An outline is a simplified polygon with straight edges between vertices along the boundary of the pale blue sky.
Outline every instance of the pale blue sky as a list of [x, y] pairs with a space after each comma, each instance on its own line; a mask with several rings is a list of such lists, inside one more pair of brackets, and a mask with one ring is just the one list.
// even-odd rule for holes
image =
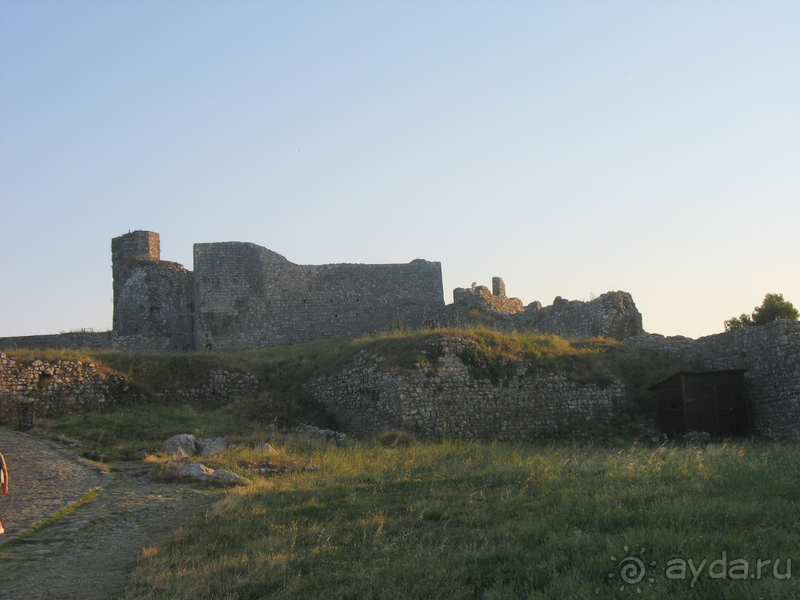
[[0, 16], [0, 336], [49, 333], [82, 328], [111, 329], [110, 238], [139, 228], [161, 233], [162, 257], [191, 267], [193, 242], [247, 241], [266, 246], [298, 264], [407, 262], [418, 257], [442, 262], [445, 301], [452, 302], [452, 289], [503, 276], [509, 295], [549, 305], [557, 295], [582, 301], [617, 288], [631, 292], [649, 332], [696, 337], [722, 331], [724, 319], [750, 310], [773, 291], [800, 305], [800, 2], [457, 2], [37, 1], [2, 0]]

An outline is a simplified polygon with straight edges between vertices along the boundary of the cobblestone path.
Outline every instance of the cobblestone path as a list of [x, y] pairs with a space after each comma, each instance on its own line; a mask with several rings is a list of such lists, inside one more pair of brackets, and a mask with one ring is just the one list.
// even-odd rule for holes
[[[112, 475], [103, 468], [91, 464], [53, 443], [0, 427], [0, 449], [9, 464], [11, 491], [0, 499], [0, 515], [7, 532], [0, 541], [0, 598], [4, 600], [104, 600], [118, 597], [135, 560], [150, 546], [191, 517], [202, 514], [219, 496], [217, 492], [195, 489], [177, 484], [156, 483], [148, 477], [148, 467], [136, 463], [115, 465]], [[22, 532], [82, 498], [91, 490], [97, 490], [97, 497], [14, 544], [4, 545]]]

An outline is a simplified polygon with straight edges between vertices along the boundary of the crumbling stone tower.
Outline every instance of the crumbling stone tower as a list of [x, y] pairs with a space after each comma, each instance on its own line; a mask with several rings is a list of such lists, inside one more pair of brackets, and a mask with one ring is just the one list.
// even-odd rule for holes
[[119, 331], [121, 325], [117, 310], [120, 294], [131, 275], [142, 262], [160, 261], [160, 238], [158, 233], [146, 231], [134, 231], [112, 239], [112, 265], [114, 301], [113, 330]]
[[172, 351], [193, 349], [193, 273], [177, 263], [160, 260], [160, 241], [158, 233], [146, 231], [135, 231], [112, 239], [112, 264], [114, 296], [113, 330], [120, 337], [135, 336], [127, 346], [134, 348]]

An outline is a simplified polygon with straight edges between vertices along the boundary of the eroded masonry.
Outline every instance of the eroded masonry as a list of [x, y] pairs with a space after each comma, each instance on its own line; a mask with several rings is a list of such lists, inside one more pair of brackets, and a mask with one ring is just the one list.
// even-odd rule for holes
[[418, 259], [406, 264], [351, 264], [299, 265], [270, 250], [251, 243], [234, 242], [194, 244], [193, 271], [180, 264], [161, 259], [159, 234], [147, 231], [134, 231], [112, 239], [113, 300], [113, 330], [109, 332], [85, 332], [0, 339], [1, 348], [80, 348], [159, 352], [249, 349], [352, 336], [399, 327], [417, 327], [433, 325], [469, 325], [475, 309], [482, 313], [483, 325], [519, 331], [533, 330], [573, 337], [607, 336], [620, 340], [642, 332], [641, 316], [627, 292], [609, 292], [590, 302], [566, 301], [558, 297], [551, 307], [535, 302], [524, 308], [517, 298], [506, 298], [504, 281], [494, 277], [492, 292], [482, 286], [454, 290], [454, 304], [444, 306], [441, 263]]
[[127, 345], [161, 350], [198, 349], [230, 350], [294, 344], [314, 340], [356, 335], [400, 325], [420, 326], [444, 307], [440, 263], [418, 260], [405, 264], [366, 265], [362, 264], [298, 265], [267, 249], [251, 243], [230, 242], [194, 244], [194, 271], [188, 271], [178, 264], [159, 260], [157, 233], [136, 231], [114, 239], [112, 245], [114, 280], [114, 331], [124, 338], [132, 338]]

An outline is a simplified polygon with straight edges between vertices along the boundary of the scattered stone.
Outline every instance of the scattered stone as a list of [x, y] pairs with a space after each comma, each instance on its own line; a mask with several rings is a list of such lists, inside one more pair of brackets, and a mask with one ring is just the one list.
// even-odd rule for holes
[[230, 471], [219, 469], [211, 474], [208, 478], [208, 482], [216, 485], [225, 487], [233, 485], [245, 485], [250, 483], [249, 480]]
[[340, 441], [344, 441], [347, 437], [345, 433], [335, 431], [327, 429], [321, 429], [315, 426], [303, 424], [302, 423], [297, 427], [295, 427], [294, 431], [300, 434], [312, 436], [329, 441], [335, 442]]
[[170, 438], [164, 442], [164, 448], [167, 453], [175, 457], [186, 457], [194, 455], [196, 452], [196, 446], [195, 437], [190, 434], [180, 434]]
[[200, 481], [206, 481], [215, 471], [199, 463], [193, 462], [182, 464], [178, 469], [177, 474], [178, 479], [192, 479]]
[[222, 452], [227, 448], [227, 440], [223, 438], [202, 438], [197, 440], [195, 446], [197, 453], [203, 456], [208, 456]]

